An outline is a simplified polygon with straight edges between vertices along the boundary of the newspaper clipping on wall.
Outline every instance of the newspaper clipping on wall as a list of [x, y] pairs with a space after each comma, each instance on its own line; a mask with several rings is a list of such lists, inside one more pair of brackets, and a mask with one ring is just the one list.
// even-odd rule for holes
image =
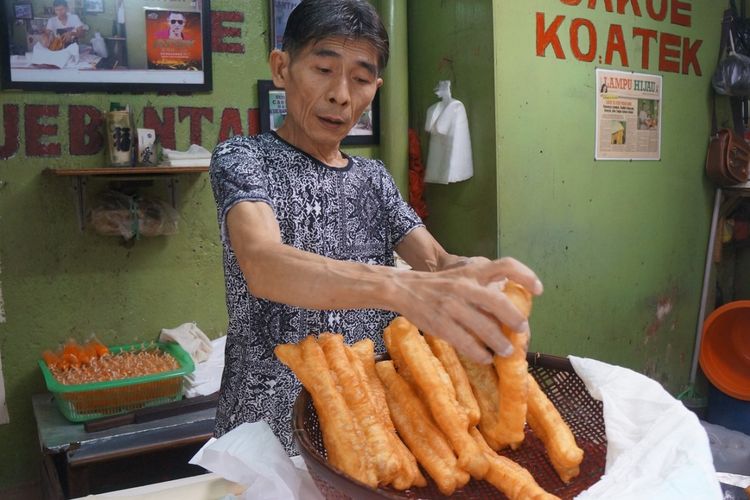
[[662, 77], [657, 75], [596, 69], [596, 135], [595, 158], [599, 160], [660, 160], [661, 123]]

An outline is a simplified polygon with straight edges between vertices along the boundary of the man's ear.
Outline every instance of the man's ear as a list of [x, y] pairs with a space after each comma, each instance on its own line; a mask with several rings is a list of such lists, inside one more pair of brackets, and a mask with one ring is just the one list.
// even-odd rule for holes
[[272, 76], [273, 84], [278, 88], [285, 88], [285, 84], [288, 73], [288, 68], [290, 61], [289, 55], [287, 52], [276, 49], [274, 49], [269, 56], [269, 64]]
[[382, 86], [384, 82], [382, 78], [377, 78], [376, 84], [378, 89]]

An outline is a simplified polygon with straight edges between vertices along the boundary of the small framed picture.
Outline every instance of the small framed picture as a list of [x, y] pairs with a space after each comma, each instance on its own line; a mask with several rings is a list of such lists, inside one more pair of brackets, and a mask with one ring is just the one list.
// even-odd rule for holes
[[281, 126], [286, 116], [286, 104], [285, 91], [281, 89], [276, 88], [271, 80], [259, 80], [258, 85], [260, 128], [261, 132], [275, 131]]
[[14, 13], [15, 19], [20, 20], [29, 20], [33, 19], [33, 8], [31, 2], [20, 2], [15, 4], [14, 5]]
[[349, 145], [362, 145], [379, 144], [380, 140], [379, 107], [379, 92], [377, 92], [370, 106], [365, 110], [347, 136], [342, 142], [342, 144]]
[[[258, 80], [259, 113], [260, 127], [261, 132], [276, 131], [282, 125], [287, 113], [285, 91], [274, 86], [271, 80]], [[379, 144], [380, 135], [379, 118], [379, 93], [376, 93], [374, 100], [364, 112], [346, 137], [342, 141], [342, 145], [362, 145]]]
[[87, 13], [104, 13], [104, 0], [84, 0], [84, 11]]
[[269, 30], [270, 38], [270, 49], [281, 49], [283, 36], [288, 18], [293, 9], [302, 1], [300, 0], [269, 0], [270, 16], [269, 14], [270, 24]]

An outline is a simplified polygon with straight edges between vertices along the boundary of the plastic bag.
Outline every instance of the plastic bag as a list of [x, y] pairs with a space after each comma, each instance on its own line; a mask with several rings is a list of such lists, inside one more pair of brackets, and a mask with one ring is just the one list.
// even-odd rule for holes
[[730, 0], [730, 5], [731, 19], [730, 24], [731, 32], [733, 37], [732, 41], [734, 44], [735, 49], [738, 53], [750, 56], [750, 21], [742, 15], [744, 12], [744, 6], [741, 14], [738, 8], [735, 0]]
[[90, 214], [91, 224], [96, 232], [103, 235], [120, 236], [127, 240], [144, 236], [148, 237], [177, 234], [179, 215], [177, 211], [164, 201], [133, 196], [115, 191], [108, 191], [101, 194]]
[[725, 427], [701, 421], [701, 423], [705, 429], [708, 436], [714, 463], [717, 472], [725, 472], [746, 475], [750, 475], [750, 436], [738, 431], [730, 430]]
[[719, 94], [731, 96], [750, 96], [750, 57], [734, 52], [732, 52], [720, 61], [713, 75], [712, 84], [716, 92]]

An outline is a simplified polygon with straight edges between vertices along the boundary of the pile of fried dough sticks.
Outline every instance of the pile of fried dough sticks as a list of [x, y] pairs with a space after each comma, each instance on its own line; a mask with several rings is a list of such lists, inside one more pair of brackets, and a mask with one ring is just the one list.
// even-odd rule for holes
[[[398, 490], [426, 486], [420, 467], [428, 473], [442, 494], [450, 495], [474, 478], [487, 481], [511, 499], [547, 499], [558, 498], [540, 487], [526, 468], [495, 452], [507, 446], [515, 449], [523, 444], [525, 422], [544, 443], [548, 459], [565, 484], [578, 475], [583, 454], [569, 428], [529, 372], [526, 357], [528, 334], [503, 330], [514, 345], [514, 353], [505, 358], [496, 356], [492, 365], [479, 365], [464, 359], [445, 341], [421, 333], [408, 320], [399, 316], [384, 330], [384, 340], [391, 360], [375, 362], [373, 342], [368, 339], [346, 346], [341, 335], [328, 333], [307, 337], [297, 344], [283, 344], [276, 347], [275, 353], [279, 360], [291, 368], [311, 395], [319, 420], [329, 462], [349, 476], [372, 487], [389, 486]], [[531, 305], [530, 294], [520, 286], [508, 282], [505, 292], [517, 307], [528, 316]]]

